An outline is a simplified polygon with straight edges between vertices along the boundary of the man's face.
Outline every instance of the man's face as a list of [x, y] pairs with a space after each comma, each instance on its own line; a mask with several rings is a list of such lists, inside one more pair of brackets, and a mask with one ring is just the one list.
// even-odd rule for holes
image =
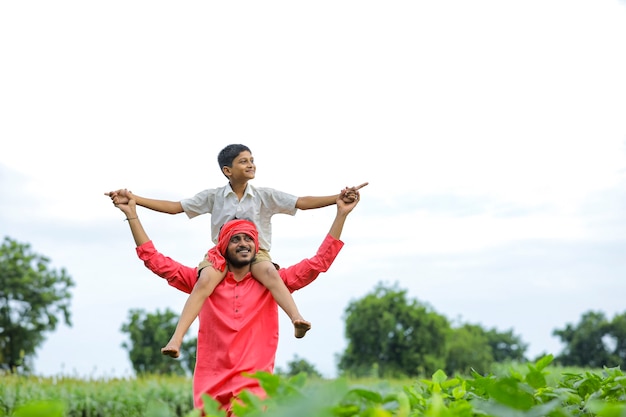
[[242, 267], [250, 264], [254, 261], [256, 254], [256, 249], [254, 241], [252, 237], [244, 233], [240, 233], [232, 236], [228, 244], [225, 259], [234, 267]]

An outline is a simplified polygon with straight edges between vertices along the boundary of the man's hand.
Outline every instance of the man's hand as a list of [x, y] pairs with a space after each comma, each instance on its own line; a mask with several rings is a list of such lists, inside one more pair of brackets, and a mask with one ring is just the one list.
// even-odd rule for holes
[[115, 204], [115, 208], [116, 207], [123, 212], [126, 216], [126, 218], [136, 218], [137, 216], [136, 207], [136, 203], [134, 199], [131, 199], [124, 203]]
[[118, 190], [109, 192], [104, 194], [110, 197], [114, 205], [123, 204], [128, 204], [129, 201], [132, 197], [132, 192], [126, 189], [120, 189]]
[[340, 214], [346, 215], [354, 209], [360, 200], [360, 195], [359, 191], [349, 191], [350, 197], [346, 197], [343, 192], [337, 199], [337, 203], [336, 201], [338, 212]]

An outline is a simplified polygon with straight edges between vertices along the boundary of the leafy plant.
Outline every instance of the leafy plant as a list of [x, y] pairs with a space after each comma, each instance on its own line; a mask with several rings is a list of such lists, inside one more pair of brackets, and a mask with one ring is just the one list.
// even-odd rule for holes
[[[474, 371], [467, 377], [458, 376], [450, 377], [442, 370], [435, 371], [431, 378], [422, 378], [400, 386], [373, 379], [368, 386], [345, 378], [330, 380], [310, 379], [303, 373], [290, 377], [259, 372], [248, 376], [257, 379], [267, 394], [263, 399], [244, 391], [232, 408], [236, 416], [245, 417], [459, 417], [626, 417], [626, 377], [619, 367], [577, 371], [552, 368], [553, 355], [547, 355], [533, 363], [511, 366], [504, 372], [482, 375]], [[37, 380], [8, 375], [7, 384], [0, 385], [0, 416], [32, 417], [45, 415], [55, 417], [65, 416], [194, 417], [227, 417], [216, 401], [205, 395], [204, 410], [192, 409], [190, 380], [175, 380], [170, 377], [156, 376], [124, 381], [94, 382], [55, 380]]]

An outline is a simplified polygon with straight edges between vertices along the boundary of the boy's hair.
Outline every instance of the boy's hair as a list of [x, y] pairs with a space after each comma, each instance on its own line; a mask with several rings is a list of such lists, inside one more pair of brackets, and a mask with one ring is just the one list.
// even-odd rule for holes
[[247, 146], [240, 144], [232, 144], [227, 146], [220, 151], [218, 155], [218, 162], [220, 170], [223, 172], [222, 168], [227, 166], [232, 168], [233, 161], [241, 152], [245, 151], [252, 152]]

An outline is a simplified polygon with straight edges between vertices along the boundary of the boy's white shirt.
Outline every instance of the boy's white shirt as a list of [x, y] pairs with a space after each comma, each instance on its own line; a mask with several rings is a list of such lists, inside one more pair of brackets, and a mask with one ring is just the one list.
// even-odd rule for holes
[[180, 201], [184, 211], [190, 219], [203, 214], [211, 214], [211, 236], [213, 243], [217, 244], [219, 232], [222, 225], [233, 218], [242, 218], [251, 220], [256, 224], [259, 234], [259, 242], [260, 248], [269, 251], [271, 247], [272, 230], [271, 225], [271, 217], [275, 214], [282, 214], [295, 215], [297, 211], [296, 204], [297, 196], [274, 189], [265, 187], [257, 188], [248, 183], [242, 199], [239, 201], [229, 184], [223, 187], [203, 190], [191, 198], [184, 199]]

